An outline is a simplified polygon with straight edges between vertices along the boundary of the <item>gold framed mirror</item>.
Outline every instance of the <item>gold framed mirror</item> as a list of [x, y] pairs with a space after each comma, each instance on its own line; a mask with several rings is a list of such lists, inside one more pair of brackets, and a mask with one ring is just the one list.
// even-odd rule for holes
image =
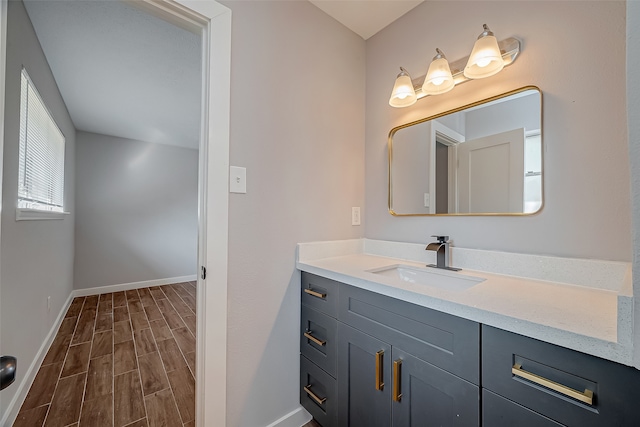
[[388, 144], [389, 166], [389, 212], [396, 216], [450, 215], [530, 215], [540, 211], [543, 205], [542, 92], [536, 86], [528, 86], [439, 114], [393, 128], [389, 133]]

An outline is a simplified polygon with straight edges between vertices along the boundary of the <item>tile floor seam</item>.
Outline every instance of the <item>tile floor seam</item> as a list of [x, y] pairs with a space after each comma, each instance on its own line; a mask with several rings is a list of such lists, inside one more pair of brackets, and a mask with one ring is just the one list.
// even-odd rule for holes
[[[80, 404], [80, 408], [77, 421], [76, 421], [79, 427], [82, 416], [82, 412], [84, 405], [88, 380], [88, 376], [89, 372], [88, 372], [90, 360], [91, 353], [93, 346], [93, 339], [96, 333], [95, 330], [97, 322], [98, 316], [98, 310], [100, 297], [98, 295], [98, 302], [96, 308], [96, 314], [94, 319], [94, 323], [92, 331], [92, 337], [91, 335], [89, 354], [89, 359], [87, 365], [87, 369], [84, 384], [84, 388]], [[64, 364], [63, 369], [64, 371]]]
[[[84, 309], [84, 306], [86, 302], [86, 297], [84, 297], [83, 304], [77, 317], [76, 325], [70, 341], [67, 347], [65, 354], [56, 383], [53, 394], [51, 396], [48, 409], [44, 419], [43, 418], [42, 426], [45, 426], [48, 418], [51, 412], [53, 406], [53, 402], [56, 395], [56, 391], [58, 391], [58, 387], [60, 383], [62, 373], [64, 369], [73, 338], [75, 335], [76, 330], [79, 323], [80, 317]], [[58, 337], [56, 336], [54, 339]]]
[[[194, 316], [195, 314], [195, 313], [181, 295], [176, 292], [176, 294], [193, 314]], [[182, 287], [182, 284], [179, 285]], [[185, 290], [186, 292], [186, 289]]]
[[[112, 315], [113, 313], [111, 348], [111, 361], [112, 359], [111, 368], [111, 401], [112, 405], [111, 416], [112, 421], [111, 423], [111, 427], [115, 427], [115, 363], [115, 325], [115, 306], [114, 308], [115, 300], [114, 294], [113, 292], [111, 297], [112, 303]], [[127, 315], [128, 313], [128, 307], [127, 309]]]
[[[144, 387], [142, 383], [142, 377], [140, 369], [140, 365], [138, 357], [137, 347], [135, 337], [135, 332], [133, 328], [133, 323], [131, 319], [131, 311], [129, 308], [129, 297], [125, 295], [127, 303], [127, 308], [129, 315], [129, 321], [131, 326], [131, 330], [134, 347], [134, 352], [136, 360], [136, 369], [138, 373], [138, 377], [141, 394], [142, 405], [144, 409], [145, 418], [147, 422], [147, 426], [149, 424], [148, 417], [148, 412], [144, 392]], [[135, 292], [138, 296], [138, 300], [140, 297], [139, 293], [136, 288]], [[146, 312], [145, 315], [146, 318]]]
[[[180, 417], [180, 412], [177, 406], [177, 403], [175, 395], [171, 387], [167, 372], [161, 357], [159, 349], [157, 346], [157, 341], [156, 341], [152, 331], [148, 317], [146, 313], [143, 308], [143, 313], [144, 313], [152, 335], [154, 338], [154, 344], [159, 357], [163, 372], [167, 381], [168, 386], [165, 388], [149, 394], [148, 396], [158, 393], [164, 390], [169, 389], [171, 392], [173, 403], [174, 401], [175, 409]], [[143, 389], [143, 400], [145, 407], [145, 413], [146, 411], [146, 397], [148, 397], [144, 395], [144, 386]], [[138, 367], [140, 367], [139, 360], [137, 360], [138, 364]], [[147, 414], [147, 423], [148, 421], [148, 412]], [[138, 357], [136, 351], [136, 355], [138, 359]], [[140, 374], [141, 382], [142, 380], [141, 376]]]

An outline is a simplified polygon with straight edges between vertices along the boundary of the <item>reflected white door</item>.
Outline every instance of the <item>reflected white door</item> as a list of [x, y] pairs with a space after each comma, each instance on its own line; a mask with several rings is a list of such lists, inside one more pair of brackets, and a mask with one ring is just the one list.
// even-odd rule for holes
[[458, 195], [459, 199], [458, 208], [460, 213], [523, 213], [524, 163], [524, 129], [520, 128], [502, 133], [467, 141], [458, 145]]

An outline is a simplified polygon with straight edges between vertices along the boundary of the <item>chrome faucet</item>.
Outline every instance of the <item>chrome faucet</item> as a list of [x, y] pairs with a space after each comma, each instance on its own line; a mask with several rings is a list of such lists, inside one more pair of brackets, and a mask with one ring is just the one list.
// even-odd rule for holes
[[437, 257], [437, 265], [429, 264], [426, 266], [437, 268], [455, 271], [459, 271], [460, 268], [449, 267], [449, 236], [441, 236], [433, 235], [437, 240], [437, 242], [429, 243], [425, 249], [426, 250], [436, 251]]

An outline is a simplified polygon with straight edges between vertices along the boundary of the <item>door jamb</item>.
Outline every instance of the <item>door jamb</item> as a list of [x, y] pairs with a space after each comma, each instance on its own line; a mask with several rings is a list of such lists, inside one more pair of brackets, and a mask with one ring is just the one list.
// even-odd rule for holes
[[[202, 36], [202, 102], [198, 184], [198, 250], [196, 378], [196, 427], [226, 426], [227, 380], [227, 270], [228, 248], [228, 201], [231, 43], [231, 10], [214, 0], [127, 0], [153, 15]], [[206, 279], [200, 272], [201, 267], [206, 267]]]

